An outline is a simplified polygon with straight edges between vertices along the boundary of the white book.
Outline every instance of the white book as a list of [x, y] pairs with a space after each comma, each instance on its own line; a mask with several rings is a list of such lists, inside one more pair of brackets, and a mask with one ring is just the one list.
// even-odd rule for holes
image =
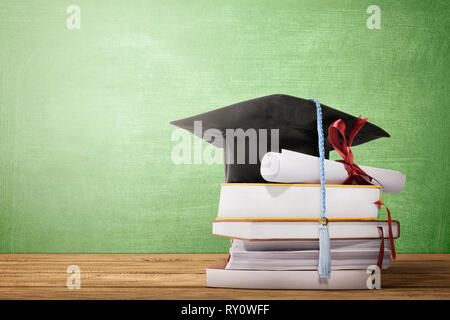
[[[320, 185], [292, 184], [253, 184], [229, 183], [222, 185], [219, 204], [218, 217], [225, 218], [300, 218], [317, 219], [321, 217], [321, 196]], [[374, 203], [382, 198], [382, 187], [374, 185], [326, 185], [326, 210], [327, 218], [349, 219], [353, 218], [377, 219], [379, 212], [379, 206]]]
[[[319, 240], [310, 240], [292, 241], [288, 240], [280, 241], [249, 241], [234, 239], [232, 239], [232, 245], [230, 251], [234, 250], [243, 251], [287, 251], [310, 250], [319, 250]], [[371, 239], [369, 240], [331, 240], [330, 245], [331, 249], [365, 250], [368, 249], [379, 249], [381, 240], [379, 239]], [[390, 241], [386, 238], [384, 241], [385, 248], [390, 248]]]
[[[319, 257], [319, 248], [309, 249], [274, 251], [247, 251], [241, 243], [249, 241], [233, 240], [230, 250], [229, 260], [225, 269], [258, 270], [317, 270]], [[375, 248], [351, 248], [350, 246], [342, 248], [337, 247], [332, 243], [340, 240], [333, 240], [331, 243], [331, 266], [332, 270], [356, 269], [365, 269], [371, 265], [377, 264], [380, 250], [381, 241], [377, 240], [378, 244]], [[385, 269], [389, 267], [391, 251], [389, 247], [389, 240], [384, 240], [386, 246], [383, 253], [383, 259], [382, 268]]]
[[[226, 268], [228, 270], [245, 270], [288, 271], [307, 270], [305, 271], [317, 270], [318, 266], [318, 258], [305, 260], [300, 259], [295, 261], [287, 260], [276, 260], [272, 261], [266, 260], [262, 261], [250, 260], [246, 261], [242, 260], [236, 260], [235, 258], [231, 258]], [[343, 270], [366, 269], [371, 265], [377, 265], [377, 259], [368, 260], [352, 259], [345, 260], [347, 261], [332, 260], [331, 270]], [[389, 255], [385, 254], [382, 266], [383, 270], [388, 268], [390, 264], [390, 260]]]
[[[265, 221], [261, 222], [245, 221], [229, 221], [217, 220], [213, 222], [213, 235], [244, 240], [310, 240], [319, 238], [319, 223], [315, 221], [304, 221], [300, 222], [292, 221], [285, 221], [281, 222], [275, 221]], [[378, 227], [383, 229], [384, 238], [389, 238], [388, 221], [334, 221], [328, 223], [329, 235], [331, 239], [376, 239], [381, 237], [381, 233]], [[393, 238], [398, 238], [400, 230], [399, 221], [392, 221], [392, 226]]]
[[299, 271], [270, 271], [248, 270], [225, 270], [226, 260], [219, 260], [213, 265], [206, 269], [206, 287], [234, 288], [253, 289], [317, 289], [322, 290], [335, 289], [369, 289], [370, 284], [372, 283], [371, 272], [365, 269], [357, 270], [347, 270], [331, 271], [329, 279], [320, 279], [317, 270]]

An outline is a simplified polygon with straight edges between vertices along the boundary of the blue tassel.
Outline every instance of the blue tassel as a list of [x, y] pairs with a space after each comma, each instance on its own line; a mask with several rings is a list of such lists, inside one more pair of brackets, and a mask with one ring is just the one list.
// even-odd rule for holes
[[318, 269], [320, 278], [329, 278], [331, 271], [331, 264], [330, 241], [328, 227], [328, 221], [326, 218], [326, 194], [325, 183], [324, 160], [325, 155], [324, 146], [324, 137], [322, 125], [322, 113], [321, 106], [319, 102], [313, 99], [310, 100], [315, 103], [316, 107], [317, 115], [317, 125], [319, 149], [320, 163], [320, 172], [321, 194], [321, 218], [318, 222], [321, 224], [319, 232], [319, 262]]
[[319, 256], [319, 265], [318, 269], [320, 278], [326, 278], [330, 277], [331, 267], [330, 241], [328, 229], [328, 225], [321, 225], [319, 235], [319, 245], [320, 249]]

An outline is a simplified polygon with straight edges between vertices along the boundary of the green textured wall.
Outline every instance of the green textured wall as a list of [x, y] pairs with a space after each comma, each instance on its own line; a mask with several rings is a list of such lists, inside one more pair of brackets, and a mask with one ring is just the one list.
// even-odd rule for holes
[[[211, 223], [218, 207], [219, 185], [224, 178], [221, 165], [173, 165], [170, 160], [172, 127], [168, 122], [243, 100], [274, 93], [282, 93], [317, 99], [326, 104], [356, 115], [371, 116], [371, 121], [391, 133], [391, 139], [382, 139], [354, 149], [357, 163], [399, 170], [407, 175], [407, 187], [399, 194], [384, 197], [402, 228], [397, 244], [399, 252], [450, 252], [449, 177], [449, 19], [450, 13], [448, 1], [210, 1], [123, 1], [115, 0], [27, 1], [1, 0], [0, 5], [0, 252], [226, 252], [228, 241], [211, 237]], [[381, 30], [368, 30], [366, 9], [371, 3], [381, 7]], [[76, 3], [81, 9], [81, 30], [68, 30], [66, 7]]]

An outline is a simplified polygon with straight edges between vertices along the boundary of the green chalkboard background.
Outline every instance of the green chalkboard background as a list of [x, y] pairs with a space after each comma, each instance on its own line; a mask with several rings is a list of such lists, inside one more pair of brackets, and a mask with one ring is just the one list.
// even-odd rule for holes
[[[211, 222], [216, 215], [220, 184], [223, 180], [222, 165], [174, 165], [171, 161], [173, 127], [169, 121], [207, 111], [236, 102], [274, 93], [283, 93], [317, 100], [355, 115], [370, 116], [372, 122], [384, 128], [392, 137], [354, 148], [356, 160], [361, 164], [399, 170], [407, 175], [407, 185], [399, 195], [385, 195], [386, 202], [402, 226], [401, 237], [397, 242], [399, 252], [450, 252], [449, 177], [449, 96], [449, 24], [450, 9], [448, 1], [264, 1], [258, 0], [196, 1], [78, 0], [29, 1], [1, 0], [0, 5], [0, 252], [22, 253], [31, 252], [226, 252], [229, 241], [211, 237]], [[68, 30], [66, 8], [72, 3], [81, 8], [81, 30]], [[381, 8], [381, 30], [368, 30], [366, 8], [373, 3]]]

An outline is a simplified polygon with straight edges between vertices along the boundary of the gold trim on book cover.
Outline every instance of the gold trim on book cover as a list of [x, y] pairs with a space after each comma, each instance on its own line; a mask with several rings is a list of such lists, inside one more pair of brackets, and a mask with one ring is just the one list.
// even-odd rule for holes
[[[310, 241], [319, 240], [319, 238], [278, 238], [258, 239], [244, 238], [240, 237], [230, 236], [215, 234], [214, 233], [211, 235], [223, 238], [235, 239], [237, 240], [252, 241], [256, 242], [263, 241]], [[380, 237], [367, 237], [363, 238], [330, 238], [330, 240], [367, 240], [380, 239]], [[384, 237], [385, 241], [389, 239], [389, 237]], [[393, 238], [398, 240], [398, 237]]]
[[[273, 183], [224, 183], [220, 185], [223, 186], [246, 186], [244, 185], [253, 186], [288, 186], [307, 187], [320, 187], [320, 184], [295, 184]], [[331, 184], [325, 184], [326, 187], [332, 187], [353, 188], [377, 188], [382, 190], [382, 187], [378, 185], [353, 185]]]
[[[271, 222], [308, 222], [315, 221], [320, 222], [321, 218], [228, 218], [218, 217], [212, 222]], [[327, 218], [328, 222], [359, 222], [376, 221], [376, 217], [372, 218]]]

